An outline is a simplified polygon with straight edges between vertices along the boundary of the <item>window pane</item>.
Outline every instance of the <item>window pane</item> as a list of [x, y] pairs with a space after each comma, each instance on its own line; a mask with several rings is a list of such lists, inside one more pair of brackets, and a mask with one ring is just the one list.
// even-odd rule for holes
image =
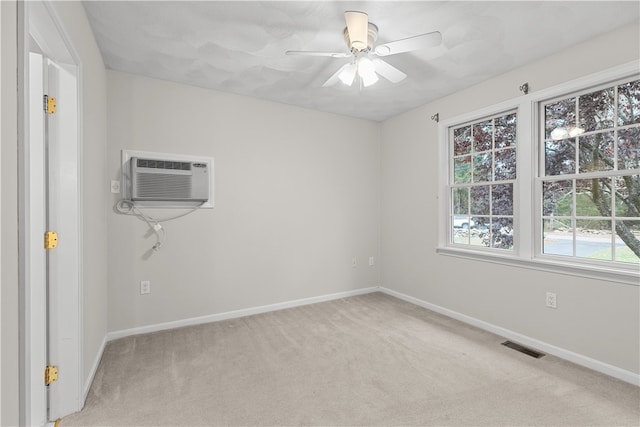
[[545, 123], [546, 135], [545, 139], [550, 139], [553, 131], [558, 128], [568, 129], [568, 128], [576, 125], [576, 114], [575, 110], [576, 98], [571, 98], [551, 104], [545, 105]]
[[618, 88], [618, 124], [622, 126], [636, 123], [640, 123], [640, 79], [620, 86]]
[[576, 220], [577, 227], [576, 240], [576, 256], [578, 257], [605, 260], [612, 260], [612, 240], [611, 221], [605, 220]]
[[484, 152], [486, 153], [478, 154], [473, 156], [473, 182], [483, 182], [492, 181], [492, 157], [491, 152]]
[[543, 248], [542, 252], [545, 254], [556, 255], [573, 256], [573, 229], [571, 225], [571, 221], [564, 220], [560, 221], [553, 219], [544, 219], [543, 224], [544, 235], [543, 242]]
[[453, 227], [451, 231], [452, 238], [452, 242], [458, 244], [464, 244], [469, 245], [470, 243], [470, 230], [468, 229], [457, 228]]
[[471, 182], [471, 156], [465, 156], [461, 157], [454, 158], [454, 183], [467, 183]]
[[502, 184], [498, 185], [492, 185], [492, 211], [493, 215], [513, 215], [513, 188], [512, 184]]
[[576, 180], [576, 216], [602, 216], [606, 217], [611, 216], [611, 178], [594, 178], [592, 179]]
[[452, 224], [453, 228], [456, 228], [467, 229], [474, 226], [475, 224], [473, 220], [469, 215], [454, 215], [452, 219]]
[[456, 156], [465, 154], [469, 154], [471, 151], [471, 126], [468, 126], [460, 128], [454, 130], [454, 155]]
[[[640, 221], [616, 221], [616, 231], [618, 238], [616, 239], [615, 254], [615, 260], [621, 262], [626, 262], [640, 264]], [[619, 236], [624, 236], [627, 243], [626, 242]]]
[[545, 142], [545, 174], [549, 176], [575, 173], [575, 159], [576, 155], [575, 150], [575, 139], [566, 139], [557, 141], [553, 140]]
[[634, 127], [621, 130], [618, 131], [618, 169], [621, 170], [640, 168], [640, 127]]
[[543, 182], [543, 215], [546, 216], [552, 215], [561, 216], [571, 216], [573, 212], [573, 180], [565, 180], [567, 181]]
[[608, 88], [603, 90], [580, 96], [578, 101], [579, 107], [580, 127], [587, 131], [592, 131], [600, 129], [608, 129], [614, 127], [614, 115], [615, 111], [614, 92], [614, 88]]
[[495, 119], [495, 148], [501, 148], [513, 146], [516, 144], [516, 114], [512, 113]]
[[621, 217], [640, 217], [640, 175], [628, 175], [614, 178], [616, 185], [615, 200], [616, 216]]
[[493, 123], [492, 119], [487, 121], [483, 122], [473, 125], [473, 138], [474, 150], [477, 152], [484, 151], [492, 149]]
[[471, 237], [470, 241], [471, 245], [479, 246], [488, 247], [490, 243], [490, 217], [473, 217], [472, 220], [474, 221], [475, 227], [471, 231]]
[[495, 163], [494, 168], [495, 180], [507, 180], [516, 178], [516, 153], [515, 149], [507, 149], [503, 150], [495, 151]]
[[513, 220], [510, 218], [497, 218], [492, 222], [490, 237], [490, 246], [499, 249], [513, 249]]
[[453, 214], [469, 214], [469, 202], [468, 204], [469, 188], [453, 188], [452, 192]]
[[474, 224], [473, 220], [467, 215], [454, 215], [451, 220], [452, 229], [451, 233], [453, 237], [453, 243], [464, 244], [471, 244], [470, 241], [474, 236], [471, 228]]
[[486, 247], [487, 246], [484, 240], [483, 233], [478, 231], [474, 231], [473, 228], [470, 232], [469, 244], [472, 246]]
[[471, 215], [490, 215], [490, 195], [489, 186], [477, 186], [471, 188]]
[[613, 132], [593, 134], [578, 138], [579, 142], [579, 169], [581, 173], [594, 171], [611, 170], [614, 168], [614, 155], [613, 148], [614, 136]]

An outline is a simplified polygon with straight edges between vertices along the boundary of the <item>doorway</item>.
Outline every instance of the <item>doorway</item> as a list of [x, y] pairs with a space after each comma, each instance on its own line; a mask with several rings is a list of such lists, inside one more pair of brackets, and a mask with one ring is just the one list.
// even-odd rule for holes
[[[20, 410], [21, 424], [40, 426], [81, 409], [82, 405], [81, 283], [81, 212], [79, 104], [79, 62], [50, 3], [42, 1], [21, 2], [18, 21], [23, 23], [21, 34], [21, 93], [22, 131], [20, 159], [20, 214], [23, 225], [20, 230], [21, 334]], [[43, 374], [46, 366], [54, 366], [59, 371], [58, 380], [46, 386]], [[45, 249], [45, 234], [54, 230], [58, 236], [58, 247]]]

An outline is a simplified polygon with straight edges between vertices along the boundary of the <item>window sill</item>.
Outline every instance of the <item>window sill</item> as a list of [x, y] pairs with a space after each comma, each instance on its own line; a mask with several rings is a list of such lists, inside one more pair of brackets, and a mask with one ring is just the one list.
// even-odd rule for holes
[[621, 283], [636, 286], [640, 286], [640, 267], [625, 269], [621, 269], [593, 266], [589, 266], [566, 262], [555, 258], [544, 258], [528, 259], [518, 258], [514, 256], [492, 253], [476, 251], [460, 248], [446, 246], [435, 249], [438, 254], [486, 262], [494, 263], [516, 267], [589, 278]]

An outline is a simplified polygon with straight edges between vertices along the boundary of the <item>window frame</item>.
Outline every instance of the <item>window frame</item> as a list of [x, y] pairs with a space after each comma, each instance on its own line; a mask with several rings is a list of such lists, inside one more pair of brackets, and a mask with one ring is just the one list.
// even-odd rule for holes
[[[491, 219], [510, 217], [513, 223], [515, 219], [515, 211], [514, 213], [517, 176], [518, 134], [517, 109], [511, 109], [487, 116], [484, 116], [471, 121], [448, 127], [447, 142], [449, 169], [448, 176], [449, 199], [448, 224], [448, 243], [453, 246], [464, 248], [476, 248], [482, 251], [496, 251], [496, 253], [506, 253], [511, 254], [515, 249], [515, 245], [509, 249], [480, 246], [453, 242], [453, 236], [450, 232], [453, 228], [453, 219], [456, 215], [452, 208], [451, 191], [456, 188], [467, 188], [470, 190], [475, 187], [480, 186], [512, 185], [512, 215], [506, 215], [494, 214], [493, 204], [490, 202], [491, 208], [489, 214], [476, 216], [487, 217]], [[455, 182], [455, 163], [454, 144], [451, 143], [456, 129], [470, 126], [473, 133], [473, 127], [479, 123], [504, 117], [512, 114], [516, 114], [516, 141], [514, 145], [510, 147], [506, 147], [496, 148], [493, 143], [490, 149], [481, 151], [481, 153], [491, 153], [492, 161], [491, 180], [479, 181], [474, 181], [474, 169], [472, 166], [471, 179], [469, 182]], [[515, 150], [516, 156], [516, 178], [495, 180], [495, 168], [494, 155], [500, 151]], [[471, 144], [471, 150], [468, 154], [472, 159], [471, 161], [473, 166], [475, 153], [474, 144], [472, 139]], [[469, 203], [469, 217], [474, 216], [470, 211], [472, 203]]]
[[[546, 271], [640, 286], [640, 267], [636, 264], [624, 265], [610, 261], [598, 262], [590, 259], [570, 258], [542, 253], [542, 176], [539, 169], [544, 166], [544, 151], [541, 146], [541, 110], [543, 103], [556, 98], [566, 96], [615, 83], [623, 79], [640, 79], [637, 61], [628, 63], [521, 96], [496, 104], [441, 121], [438, 126], [439, 149], [438, 222], [438, 244], [436, 250], [438, 254], [453, 256], [519, 267]], [[516, 179], [514, 183], [513, 215], [514, 233], [514, 246], [512, 251], [480, 247], [471, 247], [452, 243], [451, 226], [451, 190], [450, 181], [452, 152], [449, 137], [452, 128], [509, 111], [517, 113], [516, 148]]]

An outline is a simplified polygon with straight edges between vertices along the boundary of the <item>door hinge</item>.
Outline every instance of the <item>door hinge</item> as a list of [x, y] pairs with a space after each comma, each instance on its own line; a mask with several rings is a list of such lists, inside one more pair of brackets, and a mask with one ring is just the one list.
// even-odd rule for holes
[[47, 386], [58, 380], [58, 369], [56, 366], [48, 365], [45, 369], [44, 375], [45, 383]]
[[57, 106], [56, 102], [56, 98], [50, 97], [48, 95], [44, 95], [44, 109], [45, 113], [50, 114], [55, 114], [56, 112], [56, 106]]
[[44, 240], [44, 248], [47, 249], [53, 249], [57, 247], [58, 243], [58, 236], [56, 232], [52, 231], [48, 231], [45, 233]]

